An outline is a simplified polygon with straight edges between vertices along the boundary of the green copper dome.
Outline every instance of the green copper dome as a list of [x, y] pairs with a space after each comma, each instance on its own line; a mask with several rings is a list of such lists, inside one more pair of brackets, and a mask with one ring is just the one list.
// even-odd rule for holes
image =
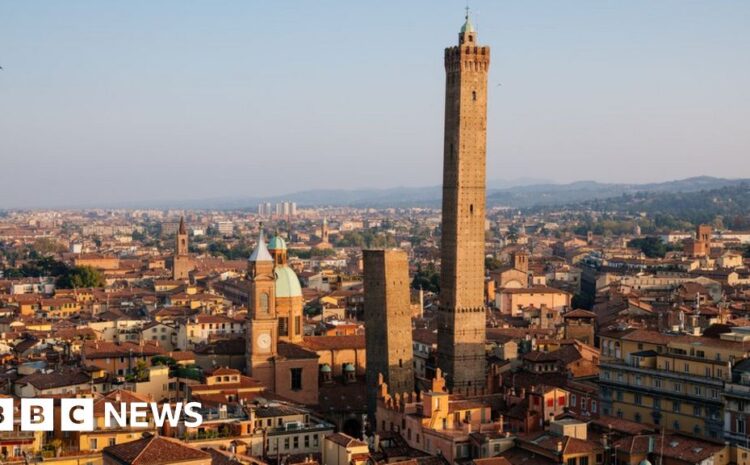
[[274, 270], [276, 275], [275, 286], [275, 294], [277, 298], [282, 297], [293, 297], [302, 296], [302, 292], [299, 280], [294, 271], [288, 265], [277, 265]]
[[344, 366], [344, 371], [347, 372], [354, 372], [355, 370], [354, 364], [348, 363]]
[[270, 241], [268, 245], [268, 249], [271, 250], [285, 250], [287, 249], [287, 245], [285, 240], [281, 237], [279, 235], [275, 235]]
[[332, 370], [330, 366], [331, 365], [325, 364], [321, 366], [321, 372], [327, 373], [331, 373], [332, 371]]

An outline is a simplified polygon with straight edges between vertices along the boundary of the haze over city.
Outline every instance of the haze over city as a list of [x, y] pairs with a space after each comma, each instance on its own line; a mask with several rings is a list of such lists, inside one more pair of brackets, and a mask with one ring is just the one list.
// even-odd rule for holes
[[[283, 4], [272, 2], [224, 2], [219, 5], [178, 2], [139, 2], [124, 4], [81, 2], [3, 2], [0, 6], [0, 137], [2, 206], [52, 206], [144, 200], [271, 195], [335, 185], [340, 188], [439, 185], [443, 99], [442, 52], [435, 44], [453, 44], [463, 2], [414, 2]], [[750, 4], [746, 2], [554, 2], [476, 2], [472, 3], [479, 32], [494, 48], [494, 65], [490, 73], [488, 128], [488, 179], [538, 178], [561, 182], [589, 179], [606, 182], [649, 182], [700, 175], [739, 177], [750, 175], [735, 166], [747, 156], [749, 111]]]

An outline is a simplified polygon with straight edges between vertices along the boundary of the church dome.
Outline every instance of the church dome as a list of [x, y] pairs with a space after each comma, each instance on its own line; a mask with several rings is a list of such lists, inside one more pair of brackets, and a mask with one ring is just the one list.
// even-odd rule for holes
[[302, 296], [302, 292], [299, 280], [294, 271], [288, 265], [280, 265], [275, 268], [276, 281], [275, 279], [275, 293], [276, 297], [295, 297]]
[[646, 459], [644, 459], [638, 464], [641, 465], [652, 465], [650, 461]]
[[270, 241], [268, 247], [268, 249], [273, 250], [285, 250], [287, 249], [287, 245], [285, 240], [281, 237], [279, 235], [275, 235]]
[[355, 372], [355, 368], [353, 364], [349, 363], [348, 362], [345, 366], [344, 364], [344, 371], [347, 372]]

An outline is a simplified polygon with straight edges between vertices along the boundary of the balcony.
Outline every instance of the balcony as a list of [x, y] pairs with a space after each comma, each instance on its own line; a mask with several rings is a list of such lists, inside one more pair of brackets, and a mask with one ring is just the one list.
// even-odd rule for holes
[[9, 440], [33, 440], [35, 432], [31, 431], [0, 431], [0, 441]]
[[268, 428], [266, 431], [269, 436], [283, 435], [291, 433], [324, 431], [334, 428], [334, 425], [323, 422], [319, 423], [310, 423], [304, 424], [294, 427], [290, 427], [284, 426]]
[[750, 386], [743, 385], [737, 384], [726, 384], [724, 390], [724, 397], [740, 398], [750, 400]]
[[[671, 371], [660, 369], [646, 369], [634, 366], [625, 362], [609, 361], [600, 361], [600, 369], [608, 369], [616, 371], [628, 372], [641, 374], [683, 382], [688, 381], [694, 383], [710, 386], [721, 390], [724, 384], [723, 379], [710, 378], [688, 374], [683, 372]], [[619, 384], [629, 384], [622, 381], [618, 381], [611, 379], [606, 379], [600, 372], [600, 381], [605, 382], [616, 382]]]

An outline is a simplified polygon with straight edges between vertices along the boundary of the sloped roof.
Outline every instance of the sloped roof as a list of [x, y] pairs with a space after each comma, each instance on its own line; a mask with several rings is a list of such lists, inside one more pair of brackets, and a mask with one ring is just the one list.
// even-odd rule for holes
[[150, 436], [134, 441], [104, 448], [103, 453], [115, 459], [120, 463], [130, 465], [155, 465], [168, 464], [191, 460], [209, 459], [212, 457], [207, 453], [184, 444], [179, 441], [159, 436]]

